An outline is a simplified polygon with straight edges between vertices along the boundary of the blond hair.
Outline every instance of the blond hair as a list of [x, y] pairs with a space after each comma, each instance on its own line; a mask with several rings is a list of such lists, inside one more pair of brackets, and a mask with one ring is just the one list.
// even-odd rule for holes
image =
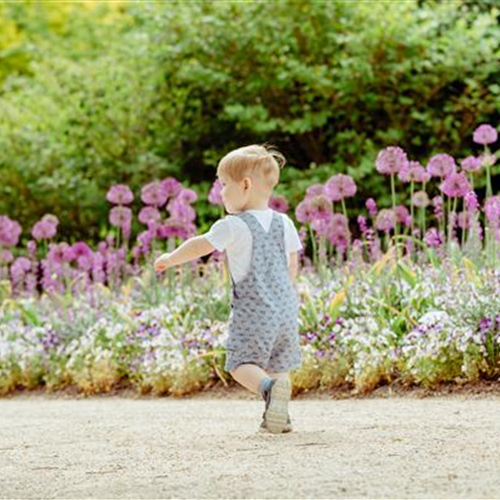
[[284, 167], [286, 160], [284, 156], [272, 146], [265, 144], [263, 145], [251, 145], [239, 148], [230, 152], [223, 157], [220, 161], [217, 168], [217, 175], [221, 175], [230, 179], [235, 182], [240, 182], [246, 177], [257, 178], [261, 179], [270, 191], [279, 183], [280, 170]]

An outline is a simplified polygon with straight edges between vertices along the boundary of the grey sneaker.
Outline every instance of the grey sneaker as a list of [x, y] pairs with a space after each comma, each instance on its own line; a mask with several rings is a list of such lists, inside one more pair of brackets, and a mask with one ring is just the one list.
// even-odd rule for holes
[[291, 424], [288, 413], [288, 403], [291, 397], [291, 385], [288, 378], [281, 378], [273, 381], [269, 389], [265, 395], [266, 403], [266, 409], [264, 415], [264, 427], [272, 433], [277, 433], [290, 432], [291, 428]]
[[[262, 421], [259, 428], [259, 432], [266, 433], [270, 432], [271, 431], [267, 428], [266, 421], [266, 416], [265, 412], [264, 412]], [[293, 431], [293, 427], [289, 416], [288, 415], [286, 424], [282, 433], [288, 433]]]

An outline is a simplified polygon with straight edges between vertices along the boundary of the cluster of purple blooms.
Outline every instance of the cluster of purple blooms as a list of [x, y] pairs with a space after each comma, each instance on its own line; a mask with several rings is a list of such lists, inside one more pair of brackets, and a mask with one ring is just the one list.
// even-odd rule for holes
[[[147, 226], [147, 230], [138, 234], [136, 244], [131, 250], [133, 262], [127, 262], [128, 244], [131, 234], [133, 215], [130, 206], [134, 200], [134, 194], [128, 186], [120, 184], [111, 187], [107, 194], [107, 200], [113, 205], [109, 214], [109, 223], [118, 230], [116, 237], [111, 234], [98, 244], [96, 250], [92, 250], [87, 243], [80, 241], [71, 245], [65, 242], [54, 243], [59, 221], [53, 214], [47, 214], [31, 228], [32, 239], [27, 242], [27, 252], [15, 258], [13, 251], [19, 243], [22, 232], [22, 228], [20, 224], [6, 216], [0, 216], [0, 280], [10, 280], [14, 295], [36, 295], [40, 290], [50, 294], [63, 292], [73, 285], [72, 292], [80, 287], [84, 289], [91, 283], [100, 283], [114, 287], [118, 286], [122, 279], [140, 272], [138, 262], [141, 255], [148, 256], [151, 250], [151, 243], [155, 240], [166, 240], [177, 237], [184, 240], [195, 234], [196, 230], [193, 222], [196, 215], [191, 205], [197, 200], [197, 195], [193, 190], [183, 187], [181, 183], [173, 178], [168, 178], [160, 182], [156, 181], [144, 186], [141, 192], [141, 199], [145, 206], [140, 211], [138, 217], [139, 222]], [[124, 245], [119, 244], [120, 233], [123, 237]], [[169, 217], [164, 217], [164, 208], [168, 211]]]
[[[474, 231], [482, 238], [481, 227], [478, 221], [482, 209], [486, 225], [498, 240], [500, 229], [500, 196], [491, 194], [490, 168], [497, 160], [487, 147], [498, 139], [498, 133], [491, 125], [483, 124], [474, 131], [473, 140], [484, 147], [482, 155], [465, 157], [458, 167], [454, 157], [444, 153], [433, 155], [425, 167], [417, 161], [409, 160], [404, 150], [397, 146], [390, 146], [380, 151], [375, 161], [376, 171], [391, 178], [392, 207], [379, 208], [372, 198], [365, 201], [367, 216], [357, 216], [357, 227], [351, 226], [345, 202], [355, 196], [357, 191], [356, 183], [350, 176], [343, 174], [332, 175], [324, 184], [313, 184], [306, 191], [304, 199], [296, 206], [295, 217], [302, 225], [299, 234], [304, 243], [309, 229], [313, 241], [328, 242], [343, 254], [350, 248], [354, 249], [368, 248], [370, 258], [375, 259], [379, 257], [382, 245], [379, 236], [397, 234], [400, 229], [414, 237], [419, 237], [430, 247], [440, 248], [447, 241], [445, 226], [449, 237], [455, 237], [455, 230]], [[72, 244], [54, 242], [59, 221], [53, 214], [46, 214], [32, 228], [25, 255], [13, 256], [23, 231], [21, 225], [4, 215], [0, 215], [0, 280], [10, 280], [15, 293], [32, 294], [41, 289], [47, 292], [63, 292], [70, 283], [80, 282], [86, 285], [92, 282], [117, 285], [122, 278], [140, 273], [138, 262], [141, 256], [149, 256], [155, 241], [178, 238], [184, 240], [196, 234], [195, 220], [196, 212], [191, 205], [199, 198], [194, 190], [185, 188], [174, 177], [149, 183], [142, 188], [140, 196], [143, 205], [138, 214], [138, 222], [148, 228], [139, 232], [135, 243], [129, 253], [129, 243], [132, 231], [134, 194], [128, 186], [120, 184], [111, 187], [107, 194], [107, 200], [113, 205], [109, 213], [109, 222], [116, 230], [116, 235], [110, 235], [93, 250], [83, 241]], [[481, 208], [474, 190], [474, 179], [483, 168], [487, 171], [487, 196]], [[410, 187], [409, 207], [402, 203], [396, 204], [395, 179]], [[269, 207], [283, 213], [289, 212], [290, 206], [285, 196], [272, 196]], [[207, 197], [211, 204], [222, 205], [220, 182], [216, 179]], [[425, 210], [431, 207], [436, 223], [436, 227], [425, 228]], [[441, 194], [431, 198], [427, 188], [434, 178]], [[456, 210], [459, 199], [462, 206], [461, 213]], [[415, 217], [415, 210], [420, 210], [421, 218]], [[214, 261], [221, 257], [214, 251]], [[132, 258], [130, 263], [126, 257], [130, 254]]]

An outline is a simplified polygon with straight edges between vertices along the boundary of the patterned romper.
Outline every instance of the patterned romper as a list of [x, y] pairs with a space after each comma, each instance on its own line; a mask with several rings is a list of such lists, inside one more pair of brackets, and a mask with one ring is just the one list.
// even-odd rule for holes
[[249, 212], [236, 213], [248, 226], [252, 234], [253, 248], [249, 272], [236, 284], [232, 276], [232, 299], [228, 338], [226, 344], [227, 351], [225, 369], [232, 372], [241, 364], [249, 363], [257, 365], [269, 373], [286, 372], [298, 367], [301, 363], [298, 328], [298, 298], [289, 274], [284, 243], [284, 222], [281, 216], [274, 211], [270, 230], [266, 233], [259, 221]]

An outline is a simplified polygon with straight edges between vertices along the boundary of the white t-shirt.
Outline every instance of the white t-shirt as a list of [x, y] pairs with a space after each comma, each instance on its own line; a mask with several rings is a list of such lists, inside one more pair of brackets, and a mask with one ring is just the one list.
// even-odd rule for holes
[[[208, 232], [203, 235], [218, 251], [222, 251], [226, 250], [229, 268], [235, 283], [244, 278], [250, 267], [250, 263], [252, 252], [252, 234], [247, 224], [241, 219], [233, 215], [229, 215], [214, 223]], [[303, 247], [293, 221], [284, 213], [276, 212], [278, 215], [283, 217], [284, 227], [284, 239], [287, 262], [289, 264], [291, 252], [299, 251]], [[269, 231], [274, 210], [269, 208], [261, 210], [246, 210], [256, 217], [266, 232]]]

